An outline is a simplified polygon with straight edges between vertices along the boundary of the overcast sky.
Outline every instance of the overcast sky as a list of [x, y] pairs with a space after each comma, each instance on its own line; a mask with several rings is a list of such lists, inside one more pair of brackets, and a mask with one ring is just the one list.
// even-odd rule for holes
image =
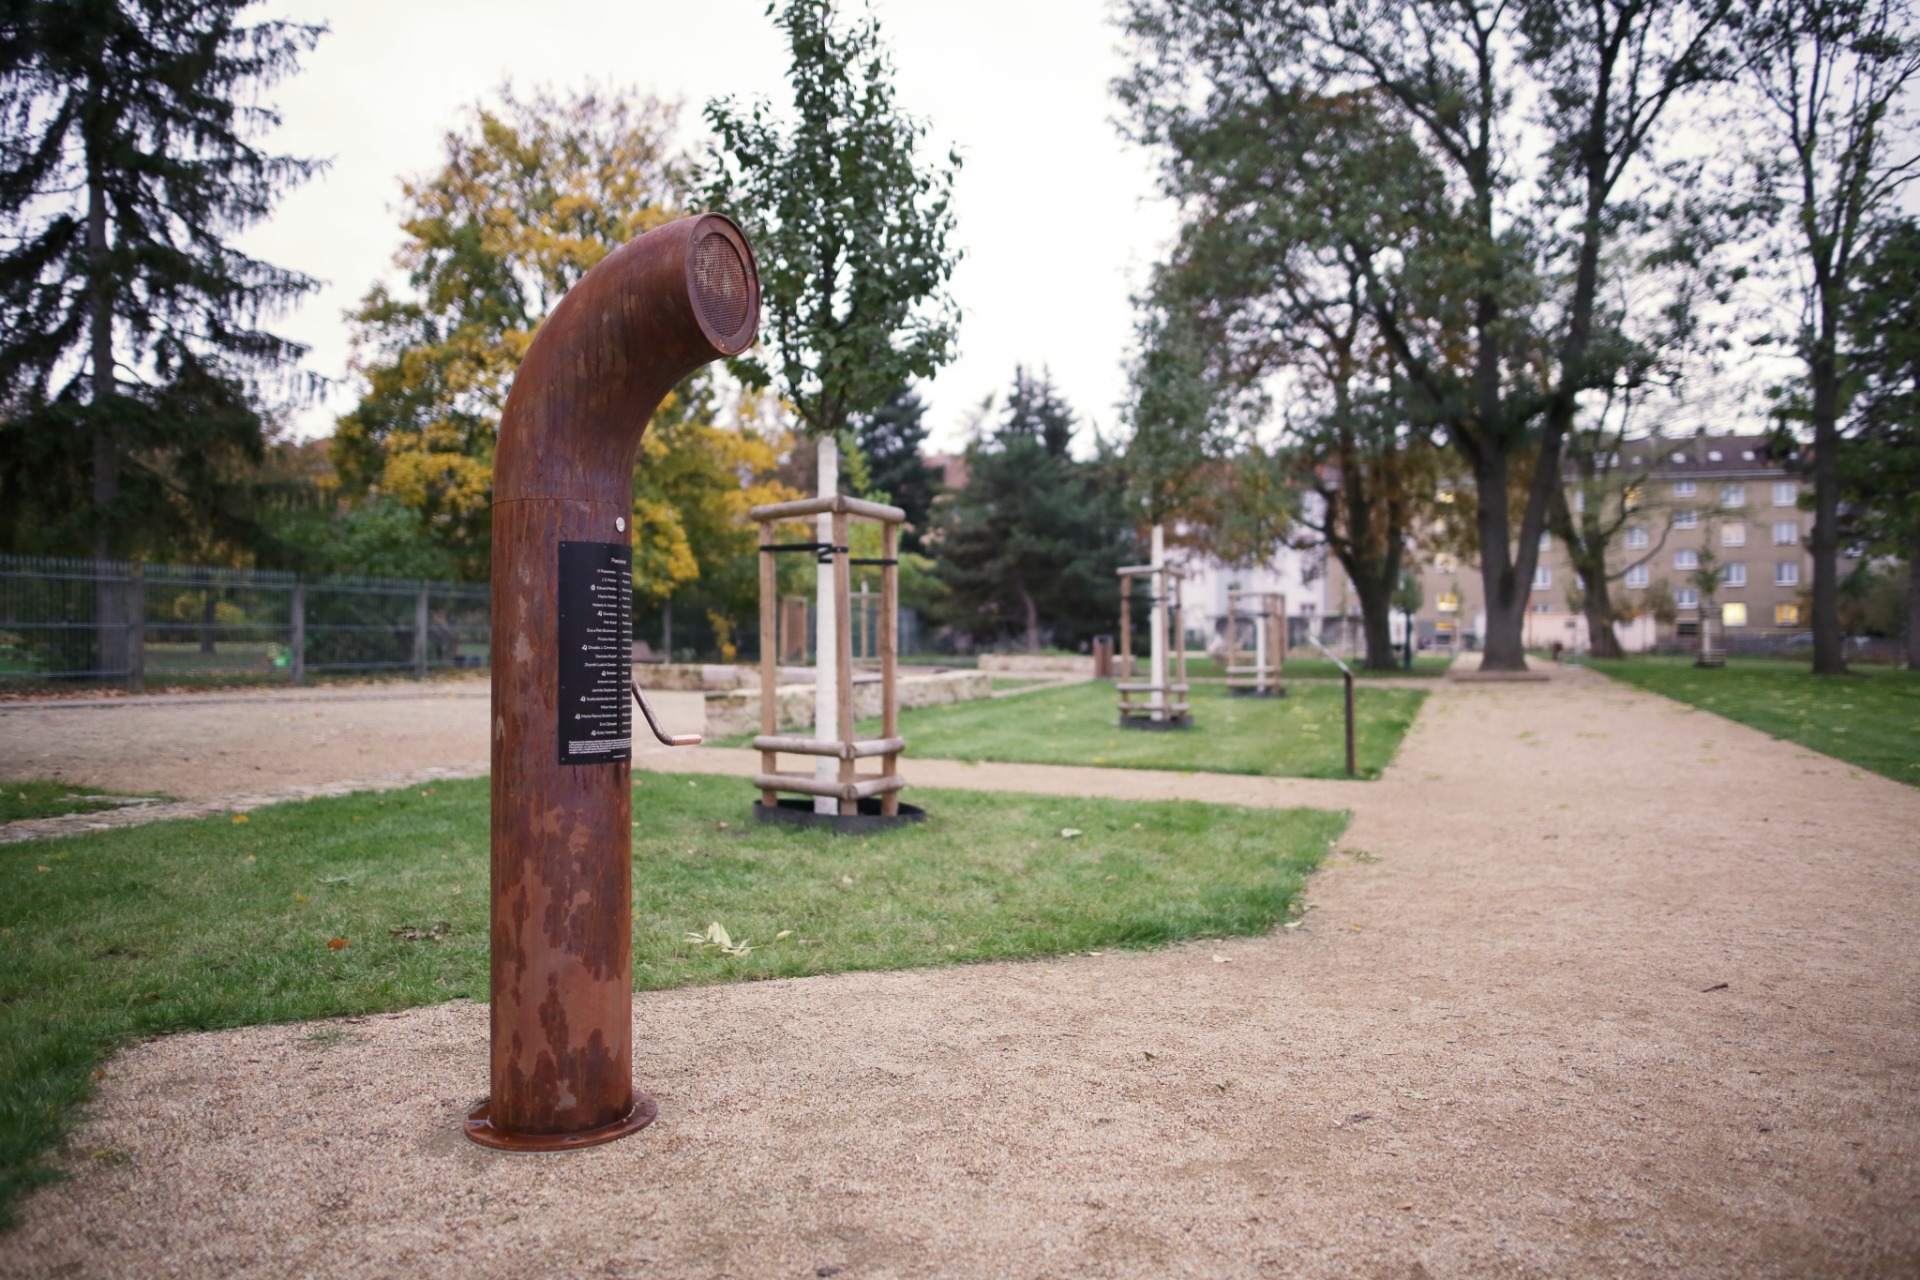
[[[924, 389], [935, 447], [957, 446], [974, 405], [1009, 385], [1016, 362], [1047, 366], [1082, 419], [1112, 431], [1131, 331], [1130, 294], [1173, 233], [1173, 212], [1153, 196], [1149, 158], [1118, 139], [1108, 82], [1122, 68], [1105, 0], [877, 0], [874, 7], [895, 58], [899, 103], [931, 124], [931, 156], [957, 145], [965, 160], [956, 191], [957, 237], [967, 254], [952, 283], [963, 314], [959, 358]], [[345, 376], [349, 333], [344, 315], [377, 279], [392, 277], [401, 178], [435, 171], [462, 112], [511, 77], [518, 86], [630, 85], [684, 103], [683, 130], [695, 142], [701, 107], [712, 97], [766, 95], [785, 105], [785, 52], [760, 0], [405, 0], [271, 0], [260, 12], [326, 23], [332, 28], [298, 73], [271, 91], [285, 122], [268, 144], [283, 152], [331, 158], [331, 170], [294, 193], [242, 241], [247, 251], [326, 281], [278, 330], [313, 347], [306, 367], [327, 377]], [[350, 384], [295, 421], [303, 436], [325, 434], [353, 401]]]

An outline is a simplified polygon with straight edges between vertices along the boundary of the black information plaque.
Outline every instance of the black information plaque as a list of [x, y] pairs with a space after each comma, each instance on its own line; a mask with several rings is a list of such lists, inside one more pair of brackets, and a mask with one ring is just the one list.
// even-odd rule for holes
[[557, 586], [558, 616], [558, 755], [561, 764], [594, 764], [630, 761], [632, 722], [630, 681], [632, 552], [627, 544], [577, 541], [559, 542]]

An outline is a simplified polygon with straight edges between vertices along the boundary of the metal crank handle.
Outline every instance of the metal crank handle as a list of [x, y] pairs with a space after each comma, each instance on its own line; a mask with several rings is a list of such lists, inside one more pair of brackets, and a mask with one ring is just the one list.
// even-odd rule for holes
[[686, 747], [700, 745], [703, 741], [702, 735], [669, 735], [663, 731], [653, 711], [642, 694], [636, 680], [630, 685], [634, 697], [650, 729], [659, 742], [670, 747]]

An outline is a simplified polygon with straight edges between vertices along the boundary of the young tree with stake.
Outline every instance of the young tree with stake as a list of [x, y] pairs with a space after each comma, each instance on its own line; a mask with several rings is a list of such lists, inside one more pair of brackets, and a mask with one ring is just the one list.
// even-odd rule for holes
[[[775, 384], [817, 449], [820, 494], [837, 492], [840, 446], [858, 416], [871, 413], [911, 379], [929, 377], [953, 356], [958, 311], [944, 290], [959, 256], [949, 245], [951, 186], [960, 158], [950, 151], [943, 166], [924, 163], [920, 154], [927, 130], [894, 102], [893, 71], [874, 18], [839, 23], [831, 0], [789, 0], [768, 10], [789, 43], [792, 115], [783, 119], [765, 99], [744, 107], [730, 100], [712, 101], [704, 114], [717, 136], [708, 176], [708, 202], [743, 225], [756, 254], [763, 297], [762, 350], [733, 364], [750, 385]], [[833, 737], [836, 676], [831, 566], [819, 570], [816, 678], [816, 733]], [[830, 516], [820, 517], [818, 541], [831, 542]]]

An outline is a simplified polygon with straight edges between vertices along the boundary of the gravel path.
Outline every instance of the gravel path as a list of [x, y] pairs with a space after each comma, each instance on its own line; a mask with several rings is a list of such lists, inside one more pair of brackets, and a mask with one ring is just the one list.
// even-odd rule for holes
[[[253, 808], [297, 799], [406, 786], [443, 778], [484, 776], [488, 770], [489, 685], [483, 677], [433, 681], [191, 694], [0, 701], [0, 779], [50, 779], [129, 794], [171, 796], [173, 803], [71, 815], [0, 825], [0, 843]], [[669, 732], [698, 732], [705, 718], [701, 694], [666, 692], [649, 695]]]
[[[1920, 844], [1920, 792], [1582, 671], [1540, 685], [1436, 686], [1396, 765], [1376, 784], [1158, 777], [1227, 800], [1339, 804], [1356, 812], [1341, 856], [1315, 877], [1306, 924], [1268, 937], [1043, 961], [680, 990], [636, 997], [637, 1077], [661, 1102], [660, 1120], [637, 1138], [563, 1157], [506, 1157], [465, 1143], [457, 1119], [485, 1086], [485, 1007], [459, 1004], [379, 1018], [164, 1038], [117, 1058], [66, 1157], [75, 1177], [30, 1199], [20, 1231], [0, 1239], [0, 1276], [574, 1277], [817, 1276], [1914, 1276], [1920, 1272]], [[916, 780], [1003, 786], [1070, 771], [1073, 788], [1138, 795], [1137, 773], [913, 766]], [[695, 752], [653, 762], [719, 768], [729, 753]]]

